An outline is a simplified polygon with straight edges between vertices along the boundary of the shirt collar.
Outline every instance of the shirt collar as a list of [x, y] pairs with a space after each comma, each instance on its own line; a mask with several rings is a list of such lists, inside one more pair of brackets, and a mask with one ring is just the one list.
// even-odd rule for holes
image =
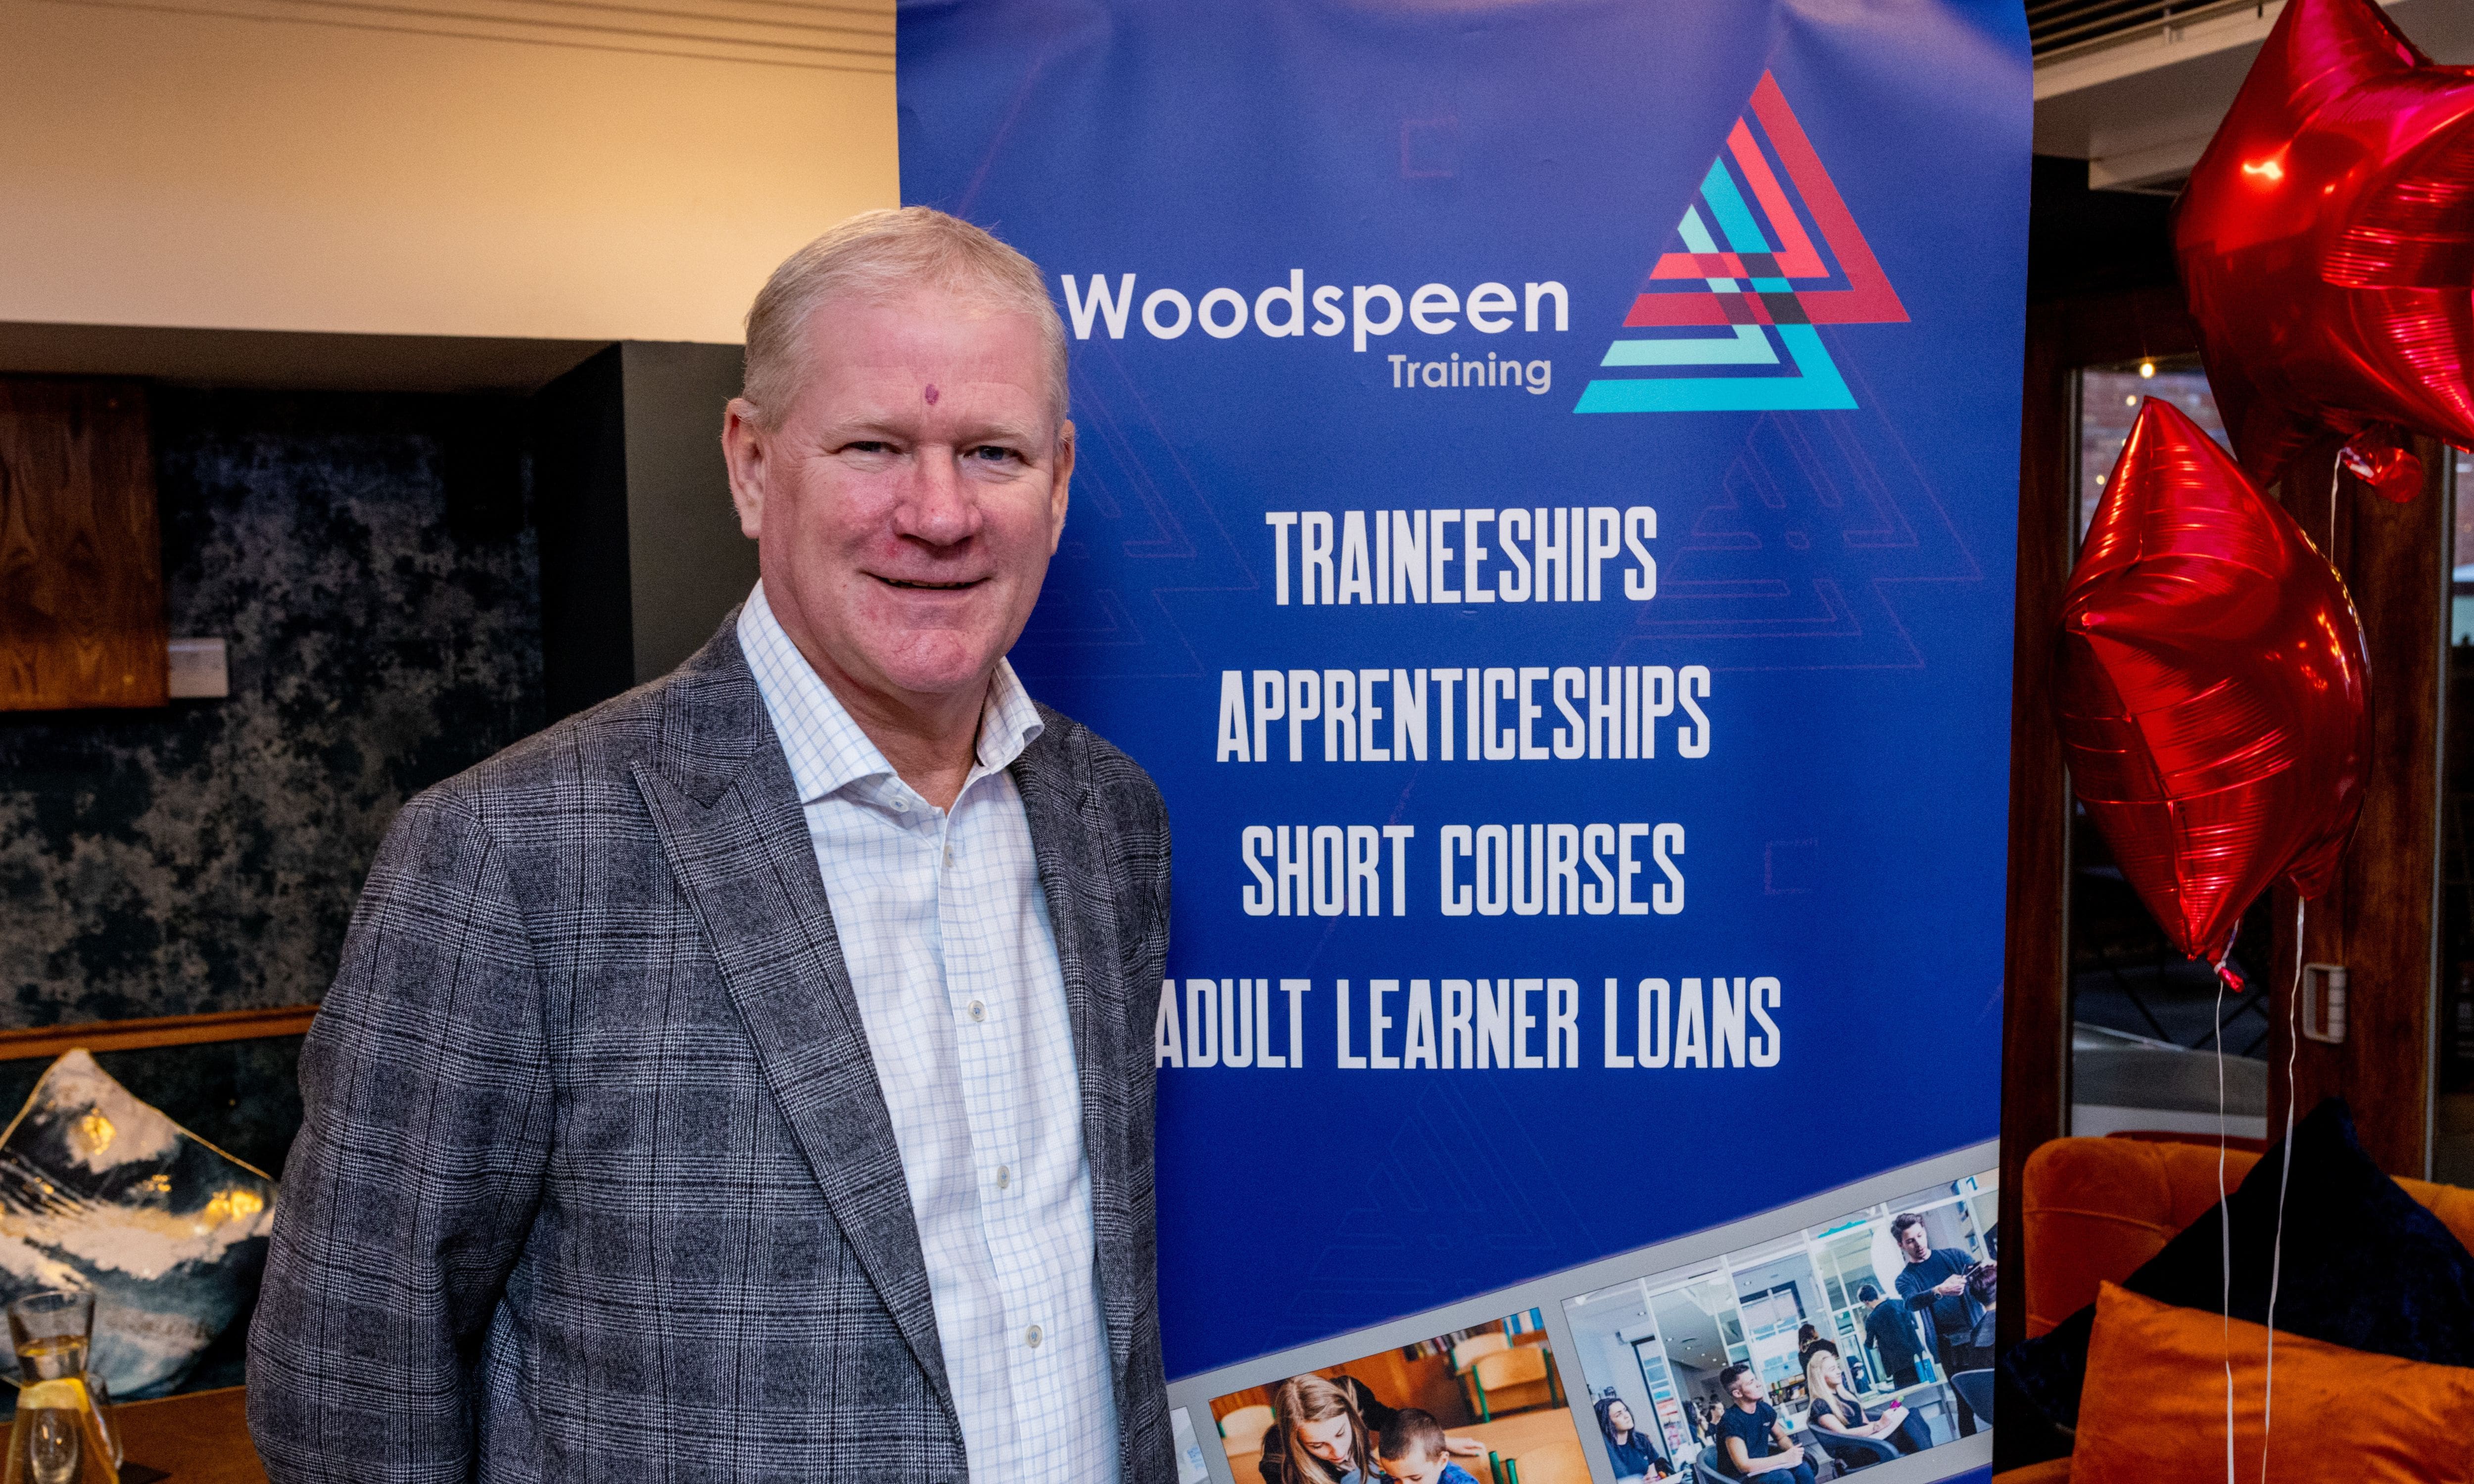
[[[803, 804], [816, 802], [862, 780], [896, 781], [893, 768], [795, 646], [771, 610], [760, 580], [743, 605], [737, 633], [780, 741]], [[1008, 767], [1045, 729], [1035, 707], [1008, 661], [1001, 658], [991, 681], [976, 742], [977, 763], [969, 781]]]
[[1008, 767], [1046, 730], [1036, 708], [1007, 659], [1001, 658], [992, 678], [976, 746], [982, 772], [993, 772]]

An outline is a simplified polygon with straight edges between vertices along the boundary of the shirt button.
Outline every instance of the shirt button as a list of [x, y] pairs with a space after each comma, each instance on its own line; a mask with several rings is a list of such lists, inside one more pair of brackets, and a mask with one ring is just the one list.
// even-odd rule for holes
[[907, 797], [897, 794], [891, 799], [891, 806], [897, 812], [908, 812], [910, 806]]
[[968, 1004], [966, 1012], [970, 1019], [975, 1022], [983, 1021], [985, 1015], [985, 1008], [982, 1001], [975, 999]]
[[946, 866], [951, 867], [955, 862], [955, 856], [952, 848], [948, 847], [943, 853], [943, 861]]
[[1000, 1190], [1008, 1188], [1010, 1184], [1010, 1173], [1009, 1166], [1001, 1165], [996, 1172], [996, 1183]]
[[1031, 1348], [1035, 1349], [1041, 1344], [1043, 1333], [1041, 1327], [1034, 1325], [1029, 1328], [1025, 1336], [1026, 1345]]

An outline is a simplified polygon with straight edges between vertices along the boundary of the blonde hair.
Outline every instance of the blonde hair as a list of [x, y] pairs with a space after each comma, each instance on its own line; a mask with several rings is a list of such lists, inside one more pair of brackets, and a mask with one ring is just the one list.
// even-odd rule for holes
[[1838, 1391], [1824, 1386], [1821, 1369], [1825, 1360], [1832, 1364], [1841, 1364], [1840, 1358], [1834, 1351], [1825, 1348], [1816, 1348], [1806, 1357], [1805, 1376], [1808, 1401], [1816, 1408], [1825, 1407], [1833, 1414], [1837, 1414]]
[[[1295, 1484], [1339, 1484], [1343, 1474], [1352, 1470], [1364, 1474], [1371, 1472], [1364, 1422], [1355, 1401], [1346, 1390], [1311, 1373], [1284, 1381], [1273, 1395], [1273, 1405], [1279, 1447], [1285, 1456], [1287, 1478]], [[1330, 1465], [1308, 1452], [1295, 1431], [1298, 1423], [1321, 1423], [1345, 1414], [1350, 1424], [1350, 1464], [1336, 1473]]]
[[922, 287], [951, 291], [989, 312], [1027, 315], [1037, 325], [1048, 363], [1053, 414], [1061, 423], [1067, 411], [1065, 331], [1036, 264], [980, 227], [931, 207], [913, 206], [864, 211], [844, 220], [785, 260], [764, 284], [747, 314], [743, 395], [766, 427], [777, 427], [808, 373], [806, 325], [818, 304], [841, 294], [877, 305]]

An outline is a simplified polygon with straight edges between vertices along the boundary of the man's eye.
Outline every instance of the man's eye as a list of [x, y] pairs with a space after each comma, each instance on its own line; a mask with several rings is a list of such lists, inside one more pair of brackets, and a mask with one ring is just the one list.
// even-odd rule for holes
[[891, 451], [891, 444], [880, 441], [861, 440], [843, 444], [843, 451], [848, 452], [874, 454], [887, 453]]
[[1000, 445], [982, 445], [969, 450], [968, 457], [983, 462], [1001, 463], [1017, 461], [1020, 457], [1016, 450]]

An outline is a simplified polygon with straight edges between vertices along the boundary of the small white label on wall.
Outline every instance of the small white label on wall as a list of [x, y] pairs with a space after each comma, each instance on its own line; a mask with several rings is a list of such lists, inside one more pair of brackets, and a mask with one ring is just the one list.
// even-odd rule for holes
[[176, 637], [169, 640], [168, 694], [172, 699], [206, 699], [226, 697], [230, 694], [226, 641], [219, 637]]

